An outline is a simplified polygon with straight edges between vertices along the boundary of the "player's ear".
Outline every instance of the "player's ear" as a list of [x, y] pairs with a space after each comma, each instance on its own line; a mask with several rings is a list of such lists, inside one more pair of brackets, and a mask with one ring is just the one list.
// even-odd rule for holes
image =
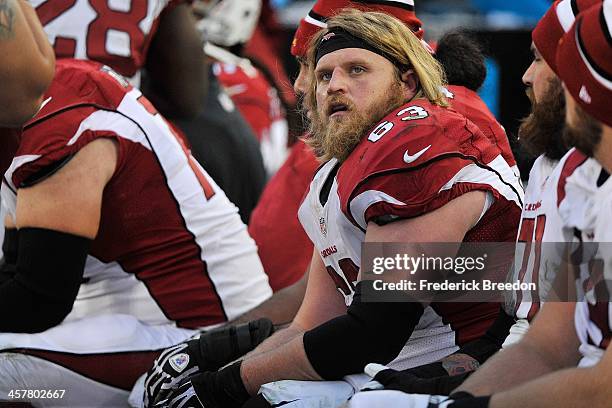
[[416, 74], [413, 69], [405, 69], [400, 72], [400, 78], [402, 82], [405, 94], [406, 100], [411, 99], [416, 93], [418, 89], [418, 78]]

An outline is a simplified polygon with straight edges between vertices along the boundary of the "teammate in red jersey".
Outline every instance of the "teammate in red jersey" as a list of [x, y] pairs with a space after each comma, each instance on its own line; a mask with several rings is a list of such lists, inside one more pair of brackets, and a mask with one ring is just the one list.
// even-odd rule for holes
[[217, 371], [198, 374], [177, 388], [169, 386], [148, 399], [159, 406], [178, 406], [188, 402], [197, 406], [239, 406], [265, 383], [286, 379], [316, 381], [267, 385], [262, 396], [271, 404], [290, 401], [297, 404], [346, 395], [347, 384], [330, 383], [321, 380], [339, 380], [347, 375], [360, 373], [369, 361], [393, 361], [403, 367], [432, 362], [453, 352], [463, 342], [480, 336], [497, 314], [498, 304], [468, 304], [370, 303], [363, 300], [361, 290], [372, 282], [359, 280], [362, 242], [395, 242], [513, 241], [523, 193], [502, 153], [471, 122], [449, 109], [441, 90], [443, 70], [401, 21], [382, 13], [366, 13], [348, 10], [328, 20], [328, 28], [317, 35], [309, 55], [309, 77], [314, 79], [306, 99], [313, 122], [311, 144], [319, 157], [327, 161], [316, 174], [300, 210], [300, 220], [315, 245], [304, 302], [290, 327], [274, 335], [244, 360]]
[[[201, 329], [229, 321], [259, 305], [272, 294], [252, 241], [235, 208], [195, 160], [165, 120], [141, 93], [111, 69], [93, 62], [59, 59], [55, 78], [45, 97], [47, 102], [39, 113], [25, 126], [16, 155], [3, 179], [2, 204], [7, 211], [9, 228], [5, 242], [6, 256], [0, 279], [0, 400], [11, 399], [11, 389], [66, 389], [61, 403], [69, 406], [124, 405], [135, 380], [149, 368], [161, 349], [182, 342]], [[39, 395], [33, 397], [39, 405], [50, 401]]]
[[[140, 86], [142, 69], [146, 67], [148, 79], [145, 94], [167, 118], [192, 117], [201, 110], [206, 88], [206, 75], [201, 43], [192, 18], [190, 6], [179, 0], [138, 0], [114, 3], [101, 0], [36, 0], [32, 3], [55, 53], [56, 58], [73, 58], [94, 60], [105, 64], [131, 80], [133, 85]], [[15, 152], [11, 145], [0, 149], [1, 162], [10, 159]], [[0, 168], [2, 174], [7, 168]]]
[[0, 126], [20, 126], [34, 115], [42, 102], [42, 94], [51, 81], [53, 75], [55, 58], [34, 11], [31, 5], [27, 2], [5, 0], [0, 3], [0, 54], [4, 55], [0, 66], [0, 80], [2, 84], [0, 100]]

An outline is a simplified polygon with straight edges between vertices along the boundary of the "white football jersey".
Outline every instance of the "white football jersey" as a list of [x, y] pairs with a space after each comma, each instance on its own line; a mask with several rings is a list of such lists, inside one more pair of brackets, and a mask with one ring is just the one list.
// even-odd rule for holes
[[580, 243], [580, 270], [576, 272], [579, 301], [576, 306], [575, 317], [575, 327], [581, 343], [580, 351], [583, 356], [579, 366], [589, 366], [597, 363], [608, 346], [612, 337], [612, 306], [610, 294], [612, 290], [609, 285], [612, 280], [612, 234], [609, 229], [612, 222], [612, 179], [596, 160], [585, 156], [573, 148], [567, 155], [567, 162], [558, 184], [559, 198], [559, 211], [563, 220], [565, 236], [572, 237], [576, 243]]
[[527, 283], [537, 283], [537, 291], [515, 291], [511, 300], [507, 298], [506, 307], [507, 314], [514, 315], [517, 321], [512, 327], [504, 345], [506, 347], [519, 341], [529, 328], [529, 323], [537, 313], [545, 300], [554, 279], [561, 265], [561, 252], [563, 248], [563, 223], [558, 211], [557, 200], [557, 185], [565, 160], [552, 160], [541, 154], [536, 160], [530, 172], [528, 184], [525, 191], [525, 202], [523, 208], [517, 241], [513, 274], [511, 281], [517, 280]]

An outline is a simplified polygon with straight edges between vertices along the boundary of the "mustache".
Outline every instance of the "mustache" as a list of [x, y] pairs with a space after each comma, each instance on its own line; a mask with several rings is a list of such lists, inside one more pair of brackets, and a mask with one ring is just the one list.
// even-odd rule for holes
[[346, 106], [347, 110], [351, 110], [354, 106], [353, 102], [347, 98], [340, 95], [335, 95], [328, 98], [323, 107], [324, 108], [323, 112], [328, 113], [334, 105], [338, 105], [341, 104]]

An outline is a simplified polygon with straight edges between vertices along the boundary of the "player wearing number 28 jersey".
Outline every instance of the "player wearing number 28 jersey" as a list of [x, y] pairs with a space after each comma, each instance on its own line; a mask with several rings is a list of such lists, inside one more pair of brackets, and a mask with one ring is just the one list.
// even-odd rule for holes
[[[50, 101], [25, 127], [18, 150], [2, 184], [2, 200], [12, 221], [20, 228], [9, 233], [7, 241], [20, 243], [13, 253], [7, 252], [7, 261], [17, 264], [0, 286], [0, 401], [13, 389], [66, 389], [62, 406], [123, 406], [136, 379], [151, 366], [157, 351], [185, 340], [197, 329], [222, 323], [252, 309], [272, 294], [254, 246], [233, 205], [188, 152], [167, 123], [140, 92], [108, 68], [92, 62], [59, 59], [55, 78], [45, 97]], [[115, 146], [114, 153], [100, 164], [117, 161], [108, 171], [108, 181], [100, 188], [96, 229], [91, 233], [79, 228], [83, 213], [89, 206], [87, 197], [97, 190], [88, 183], [106, 174], [100, 170], [84, 170], [78, 183], [74, 171], [96, 161], [96, 154], [85, 162], [81, 159], [105, 144]], [[31, 197], [44, 191], [49, 185], [59, 201], [72, 186], [78, 193], [73, 200], [66, 201], [59, 216], [50, 208], [55, 204], [39, 199], [33, 209], [48, 208], [41, 222], [33, 221], [32, 211], [16, 211]], [[71, 262], [80, 247], [58, 244], [68, 236], [75, 242], [88, 241], [81, 265], [70, 276]], [[18, 280], [21, 297], [1, 291]], [[47, 317], [57, 304], [65, 304], [63, 311], [54, 319]], [[45, 253], [32, 254], [34, 246]], [[39, 265], [34, 262], [37, 257], [46, 259]], [[49, 237], [41, 243], [41, 232]], [[30, 304], [26, 295], [34, 292]], [[74, 286], [73, 294], [63, 291]], [[61, 218], [61, 224], [49, 224]], [[10, 308], [11, 316], [4, 314]]]
[[[149, 45], [156, 31], [160, 16], [164, 9], [169, 10], [182, 2], [181, 0], [58, 0], [33, 0], [33, 4], [58, 58], [72, 58], [93, 60], [106, 64], [127, 78], [131, 78], [138, 74], [139, 70], [143, 67]], [[138, 85], [138, 76], [134, 83]]]

